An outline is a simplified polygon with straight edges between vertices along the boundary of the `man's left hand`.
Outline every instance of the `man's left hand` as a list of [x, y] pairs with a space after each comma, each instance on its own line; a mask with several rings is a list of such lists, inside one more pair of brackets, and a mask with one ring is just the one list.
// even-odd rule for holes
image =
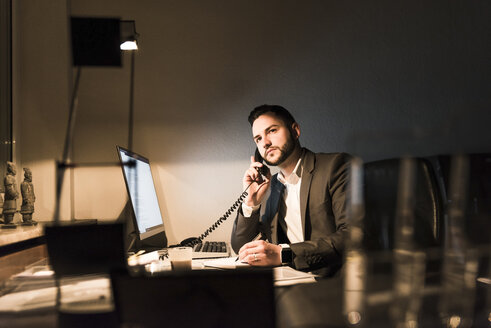
[[239, 251], [239, 259], [253, 266], [277, 266], [281, 265], [281, 246], [269, 243], [263, 240], [257, 240], [244, 244]]

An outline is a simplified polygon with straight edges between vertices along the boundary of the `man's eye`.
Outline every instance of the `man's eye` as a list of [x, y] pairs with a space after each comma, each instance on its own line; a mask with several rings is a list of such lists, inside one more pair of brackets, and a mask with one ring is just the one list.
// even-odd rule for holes
[[256, 144], [262, 139], [260, 138], [256, 138], [255, 141]]
[[270, 133], [274, 133], [278, 130], [276, 129], [273, 129], [269, 130]]

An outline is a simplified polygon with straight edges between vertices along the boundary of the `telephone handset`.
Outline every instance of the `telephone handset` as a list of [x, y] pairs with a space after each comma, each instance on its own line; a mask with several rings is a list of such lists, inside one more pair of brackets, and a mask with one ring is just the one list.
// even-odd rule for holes
[[[263, 179], [262, 176], [266, 176], [269, 172], [269, 168], [264, 165], [262, 167], [258, 167], [257, 170], [261, 175], [257, 180], [250, 183], [244, 191], [239, 197], [226, 212], [222, 217], [221, 217], [213, 224], [202, 234], [198, 237], [191, 237], [184, 240], [178, 246], [189, 246], [193, 247], [197, 244], [201, 243], [203, 239], [209, 235], [212, 232], [234, 212], [242, 203], [248, 194], [247, 190], [248, 190], [251, 184], [255, 182], [262, 183]], [[260, 154], [257, 147], [254, 155], [255, 161], [263, 163], [263, 159]]]
[[189, 237], [191, 238], [187, 238], [180, 242], [179, 246], [187, 246], [192, 244], [195, 245], [196, 243], [200, 243], [202, 241], [199, 241], [197, 237]]
[[[269, 169], [267, 166], [263, 165], [264, 166], [258, 167], [256, 168], [258, 172], [259, 172], [261, 176], [257, 179], [260, 180], [256, 182], [261, 183], [263, 182], [263, 177], [268, 175], [269, 171]], [[258, 149], [256, 148], [254, 156], [254, 160], [257, 162], [263, 163], [263, 158], [260, 154]]]

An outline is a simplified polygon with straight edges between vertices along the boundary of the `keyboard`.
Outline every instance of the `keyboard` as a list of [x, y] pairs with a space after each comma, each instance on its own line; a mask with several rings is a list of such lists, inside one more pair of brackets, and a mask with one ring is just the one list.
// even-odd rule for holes
[[202, 259], [211, 258], [230, 257], [230, 246], [228, 243], [221, 241], [205, 241], [207, 242], [200, 243], [194, 246], [193, 251], [193, 256], [192, 254], [193, 259]]

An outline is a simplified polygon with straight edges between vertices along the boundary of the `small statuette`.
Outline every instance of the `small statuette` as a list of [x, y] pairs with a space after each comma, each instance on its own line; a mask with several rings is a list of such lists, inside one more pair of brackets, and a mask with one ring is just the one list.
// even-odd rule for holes
[[16, 225], [12, 223], [14, 215], [17, 210], [17, 206], [16, 201], [19, 196], [16, 180], [16, 167], [14, 163], [7, 161], [7, 170], [6, 174], [4, 178], [4, 182], [5, 198], [3, 208], [4, 226], [1, 228], [16, 228]]
[[28, 168], [23, 168], [24, 172], [24, 180], [21, 184], [22, 203], [20, 212], [22, 216], [22, 225], [35, 225], [38, 223], [32, 219], [32, 215], [34, 212], [34, 206], [35, 198], [34, 189], [32, 181], [32, 171]]

